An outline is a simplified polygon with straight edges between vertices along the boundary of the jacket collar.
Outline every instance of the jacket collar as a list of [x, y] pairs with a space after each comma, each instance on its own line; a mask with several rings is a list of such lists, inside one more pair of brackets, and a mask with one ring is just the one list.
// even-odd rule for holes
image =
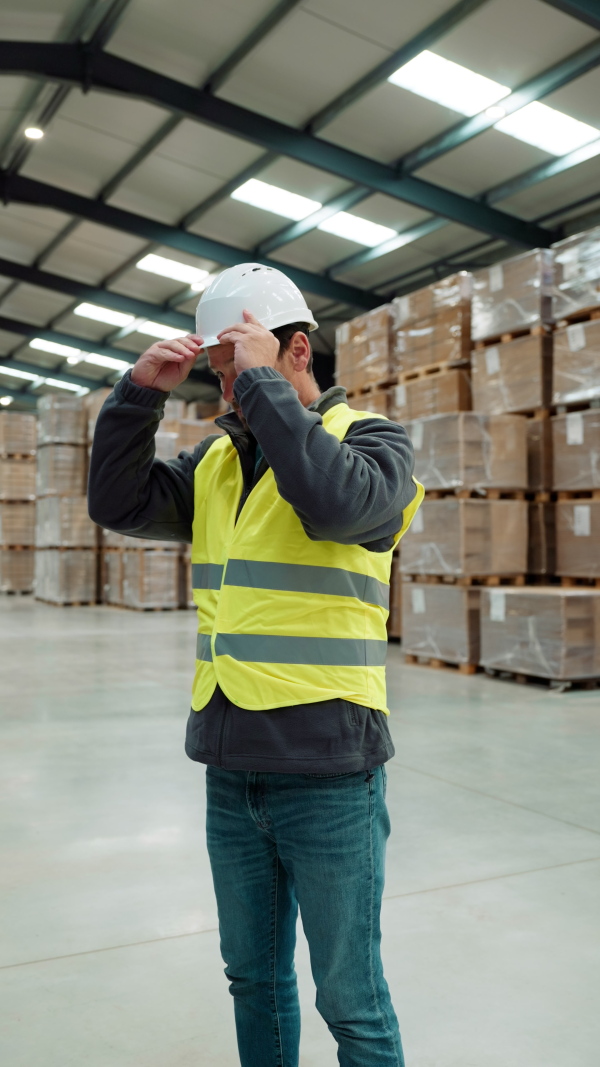
[[[333, 407], [341, 403], [347, 403], [345, 387], [334, 386], [324, 392], [308, 406], [308, 410], [315, 411], [322, 416]], [[252, 436], [241, 422], [237, 414], [232, 410], [215, 419], [215, 424], [225, 431], [231, 438], [240, 441], [240, 437], [247, 439]]]

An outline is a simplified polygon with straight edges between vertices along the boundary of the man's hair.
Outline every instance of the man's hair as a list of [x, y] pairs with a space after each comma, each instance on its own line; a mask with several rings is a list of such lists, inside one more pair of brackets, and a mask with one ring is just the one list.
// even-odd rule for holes
[[[279, 348], [278, 359], [280, 359], [285, 352], [289, 348], [292, 338], [296, 332], [302, 332], [309, 338], [309, 327], [306, 323], [296, 322], [276, 328], [271, 331], [279, 342]], [[308, 374], [313, 376], [313, 356], [311, 347], [311, 352], [306, 369]]]

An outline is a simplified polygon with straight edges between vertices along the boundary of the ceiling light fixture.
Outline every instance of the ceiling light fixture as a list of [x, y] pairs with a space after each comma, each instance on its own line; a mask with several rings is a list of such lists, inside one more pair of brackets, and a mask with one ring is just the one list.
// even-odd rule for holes
[[486, 109], [485, 113], [487, 117], [496, 120], [500, 120], [506, 116], [506, 112], [504, 108], [499, 105], [492, 105]]
[[135, 316], [119, 312], [112, 309], [99, 306], [88, 303], [82, 303], [73, 310], [76, 315], [86, 317], [94, 320], [121, 327], [128, 325], [134, 321]]
[[71, 357], [75, 356], [80, 357], [79, 349], [69, 346], [57, 343], [40, 338], [33, 338], [29, 343], [30, 348], [43, 351], [65, 357]]
[[166, 325], [148, 320], [141, 323], [137, 326], [135, 332], [162, 339], [174, 339], [179, 337], [186, 336], [186, 331], [177, 329]]
[[24, 130], [25, 137], [31, 140], [41, 140], [44, 136], [44, 132], [41, 128], [35, 127], [29, 127]]
[[262, 181], [258, 179], [250, 179], [231, 194], [231, 198], [285, 217], [298, 221], [308, 216], [321, 207], [321, 203]]
[[80, 395], [84, 395], [90, 392], [89, 388], [83, 387], [57, 379], [47, 377], [40, 380], [40, 385], [44, 384], [53, 387], [76, 392]]
[[14, 398], [10, 396], [6, 395], [0, 397], [0, 405], [4, 406], [8, 406], [12, 403]]
[[326, 220], [317, 227], [321, 231], [328, 232], [366, 246], [373, 247], [397, 235], [397, 231], [393, 229], [370, 221], [347, 212], [339, 212]]
[[164, 277], [192, 285], [202, 282], [210, 274], [207, 270], [184, 264], [166, 257], [153, 254], [148, 254], [136, 264], [137, 268]]
[[29, 381], [38, 381], [41, 376], [36, 374], [11, 368], [5, 364], [0, 364], [0, 374], [18, 378]]

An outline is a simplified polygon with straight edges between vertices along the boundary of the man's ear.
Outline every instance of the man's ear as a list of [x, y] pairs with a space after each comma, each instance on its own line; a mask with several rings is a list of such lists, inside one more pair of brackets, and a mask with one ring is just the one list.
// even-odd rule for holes
[[310, 359], [311, 353], [311, 349], [309, 340], [306, 334], [301, 331], [297, 331], [292, 337], [288, 351], [292, 359], [295, 371], [300, 372], [305, 370]]

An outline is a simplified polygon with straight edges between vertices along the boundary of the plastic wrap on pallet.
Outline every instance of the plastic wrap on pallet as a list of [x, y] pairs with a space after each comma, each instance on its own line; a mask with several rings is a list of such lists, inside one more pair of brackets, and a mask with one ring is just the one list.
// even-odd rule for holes
[[550, 418], [533, 418], [527, 419], [526, 426], [527, 438], [528, 488], [533, 491], [550, 490], [553, 481], [552, 460], [552, 430]]
[[472, 339], [481, 340], [524, 329], [552, 322], [553, 264], [552, 250], [538, 249], [498, 263], [475, 273], [473, 277], [472, 321]]
[[482, 589], [481, 610], [481, 664], [488, 668], [559, 680], [595, 678], [600, 676], [600, 590], [532, 587]]
[[84, 398], [75, 396], [55, 395], [49, 394], [39, 398], [37, 403], [38, 419], [38, 444], [85, 444], [87, 440], [87, 413]]
[[470, 304], [464, 304], [440, 312], [430, 319], [418, 322], [411, 326], [395, 329], [392, 356], [394, 371], [400, 373], [407, 372], [436, 364], [469, 362], [471, 348], [470, 327]]
[[600, 400], [600, 320], [596, 319], [586, 322], [576, 323], [566, 327], [557, 329], [554, 334], [554, 348], [552, 404], [586, 403]]
[[361, 394], [349, 399], [347, 404], [353, 409], [359, 411], [366, 411], [381, 415], [388, 416], [389, 400], [389, 392], [386, 390], [375, 390], [369, 393]]
[[120, 606], [123, 604], [123, 565], [124, 553], [117, 551], [107, 551], [102, 554], [102, 578], [101, 582], [102, 592], [102, 599], [104, 603]]
[[473, 406], [475, 410], [492, 414], [525, 412], [545, 407], [550, 404], [552, 356], [552, 334], [527, 334], [507, 342], [472, 351], [471, 360]]
[[98, 528], [90, 518], [88, 512], [87, 498], [83, 496], [62, 497], [51, 496], [38, 499], [36, 514], [36, 547], [48, 547], [93, 548], [97, 546]]
[[192, 452], [195, 447], [199, 442], [212, 435], [223, 435], [224, 431], [211, 419], [184, 419], [175, 424], [178, 437], [178, 451], [182, 450]]
[[400, 557], [397, 553], [393, 556], [390, 579], [390, 597], [389, 614], [387, 622], [387, 628], [388, 636], [394, 638], [400, 638], [402, 635], [402, 601], [403, 583], [400, 568]]
[[582, 310], [600, 307], [600, 226], [589, 231], [569, 237], [553, 246], [555, 265], [555, 283], [553, 305], [553, 310], [555, 321]]
[[600, 578], [600, 501], [587, 498], [556, 502], [556, 573], [560, 575], [585, 578]]
[[470, 302], [472, 291], [472, 274], [463, 271], [448, 276], [427, 286], [400, 297], [395, 298], [392, 303], [395, 328], [400, 329], [431, 318], [451, 308], [455, 308]]
[[160, 551], [141, 551], [126, 551], [123, 555], [123, 602], [126, 606], [138, 609], [149, 608], [164, 608], [175, 609], [179, 607], [179, 559], [176, 553]]
[[453, 663], [477, 664], [479, 659], [479, 588], [445, 584], [435, 584], [405, 583], [403, 591], [402, 621], [403, 635], [403, 649], [408, 653], [418, 656], [438, 659]]
[[59, 604], [82, 604], [95, 603], [97, 582], [97, 552], [92, 549], [50, 549], [36, 550], [35, 557], [35, 595], [37, 599]]
[[529, 535], [528, 564], [527, 569], [529, 574], [550, 576], [556, 574], [556, 542], [555, 519], [555, 506], [553, 502], [536, 502], [529, 502]]
[[35, 542], [36, 502], [0, 502], [0, 545], [9, 546], [34, 546]]
[[527, 501], [462, 499], [450, 496], [439, 499], [425, 499], [402, 542], [401, 569], [403, 574], [449, 576], [497, 576], [525, 574], [527, 563], [528, 522]]
[[165, 461], [173, 459], [177, 457], [179, 450], [179, 434], [172, 432], [164, 432], [158, 431], [155, 435], [154, 439], [155, 445], [155, 458]]
[[113, 392], [112, 388], [108, 388], [95, 389], [84, 397], [84, 401], [87, 424], [87, 433], [88, 443], [93, 440], [96, 422], [100, 411], [107, 397]]
[[587, 410], [571, 412], [551, 418], [553, 446], [553, 488], [560, 490], [584, 490], [600, 488], [600, 408], [592, 408]]
[[526, 420], [524, 416], [507, 414], [499, 415], [483, 415], [473, 412], [446, 415], [435, 415], [404, 423], [414, 448], [415, 458], [415, 475], [427, 489], [449, 488], [474, 490], [497, 489], [527, 489], [527, 463]]
[[0, 550], [0, 593], [27, 593], [33, 591], [35, 550], [31, 549], [16, 549], [6, 548]]
[[336, 331], [336, 382], [351, 392], [387, 380], [392, 373], [391, 350], [391, 338], [392, 324], [391, 305], [384, 305], [341, 325]]
[[37, 447], [37, 420], [35, 415], [9, 411], [0, 411], [0, 455], [34, 455]]
[[38, 496], [54, 494], [82, 495], [86, 490], [87, 466], [87, 451], [86, 446], [65, 444], [43, 444], [38, 447], [37, 458], [37, 471], [36, 486]]
[[25, 458], [0, 457], [0, 500], [34, 500], [36, 493], [36, 466], [33, 456]]
[[471, 391], [469, 370], [463, 369], [451, 369], [443, 373], [429, 374], [416, 378], [410, 379], [391, 388], [390, 393], [390, 418], [402, 423], [408, 419], [413, 419], [437, 414], [471, 410]]

